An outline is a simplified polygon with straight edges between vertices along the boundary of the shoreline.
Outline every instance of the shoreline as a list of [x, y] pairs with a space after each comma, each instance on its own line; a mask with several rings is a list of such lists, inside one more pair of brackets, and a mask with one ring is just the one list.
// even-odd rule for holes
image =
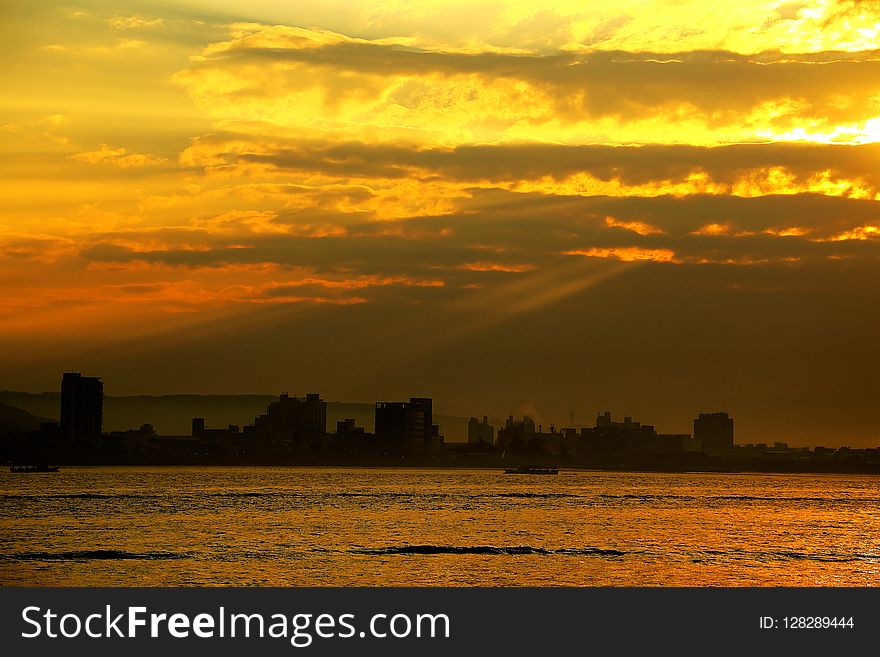
[[[530, 477], [542, 480], [556, 475], [508, 474], [503, 470], [522, 463], [464, 464], [456, 463], [376, 461], [371, 463], [310, 460], [284, 463], [265, 461], [242, 462], [217, 460], [195, 461], [114, 461], [100, 462], [91, 460], [78, 462], [66, 461], [53, 461], [51, 465], [60, 465], [62, 473], [65, 468], [294, 468], [312, 469], [331, 468], [372, 470], [399, 469], [449, 471], [478, 470], [494, 470], [509, 477]], [[796, 467], [804, 464], [782, 462], [720, 467], [667, 466], [578, 464], [554, 463], [552, 467], [558, 467], [561, 472], [603, 472], [673, 474], [777, 474], [818, 475], [826, 474], [880, 476], [880, 464], [863, 464], [817, 463], [809, 467]], [[9, 470], [10, 464], [6, 464], [1, 471], [10, 474], [56, 474], [51, 472], [14, 473]]]

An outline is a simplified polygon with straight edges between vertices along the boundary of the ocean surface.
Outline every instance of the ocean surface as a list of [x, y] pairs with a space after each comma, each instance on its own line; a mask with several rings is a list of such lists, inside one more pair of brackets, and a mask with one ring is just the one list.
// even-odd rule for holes
[[558, 586], [872, 586], [880, 584], [880, 478], [868, 475], [651, 473], [563, 471], [557, 476], [507, 475], [497, 470], [217, 467], [66, 467], [56, 474], [0, 474], [0, 584], [50, 586], [214, 586], [237, 585], [280, 586]]

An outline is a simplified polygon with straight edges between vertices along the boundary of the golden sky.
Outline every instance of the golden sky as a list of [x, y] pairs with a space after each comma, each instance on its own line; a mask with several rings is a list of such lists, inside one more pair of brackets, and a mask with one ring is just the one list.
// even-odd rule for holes
[[880, 444], [878, 317], [880, 214], [880, 2], [873, 0], [782, 2], [564, 2], [342, 1], [300, 3], [190, 0], [178, 2], [12, 2], [0, 29], [5, 72], [0, 114], [0, 343], [5, 344], [0, 388], [53, 390], [63, 368], [104, 376], [108, 393], [322, 391], [326, 398], [365, 401], [430, 393], [447, 413], [504, 415], [525, 409], [561, 424], [573, 408], [584, 423], [605, 408], [655, 422], [661, 430], [684, 431], [699, 410], [728, 409], [738, 420], [738, 439]]

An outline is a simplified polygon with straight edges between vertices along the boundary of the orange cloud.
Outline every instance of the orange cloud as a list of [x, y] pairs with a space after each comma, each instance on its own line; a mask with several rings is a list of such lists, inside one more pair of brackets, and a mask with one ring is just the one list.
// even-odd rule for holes
[[875, 239], [880, 237], [880, 226], [866, 225], [854, 228], [832, 236], [823, 241], [830, 241], [863, 240]]
[[564, 255], [575, 255], [596, 258], [608, 258], [626, 262], [651, 261], [655, 262], [674, 263], [681, 262], [676, 257], [674, 251], [667, 249], [648, 249], [637, 247], [594, 247], [587, 249], [581, 249], [565, 251]]
[[621, 228], [641, 235], [664, 234], [663, 230], [648, 223], [636, 221], [623, 221], [615, 219], [614, 217], [608, 216], [605, 220], [606, 226]]
[[128, 153], [126, 149], [121, 147], [116, 149], [111, 148], [102, 143], [99, 150], [74, 154], [69, 156], [69, 159], [90, 164], [113, 164], [123, 168], [140, 167], [160, 164], [166, 161], [165, 158], [147, 153]]
[[812, 229], [795, 226], [780, 228], [769, 228], [763, 231], [766, 234], [782, 237], [800, 237], [812, 232]]
[[482, 261], [480, 262], [466, 263], [459, 266], [460, 269], [478, 272], [498, 272], [519, 273], [529, 271], [535, 269], [534, 265], [526, 264], [507, 264], [495, 262]]
[[343, 290], [356, 289], [362, 289], [372, 287], [382, 287], [396, 285], [416, 287], [445, 287], [445, 281], [435, 279], [430, 280], [404, 276], [390, 276], [384, 277], [376, 275], [365, 275], [349, 279], [332, 279], [313, 277], [307, 277], [297, 280], [282, 282], [274, 282], [264, 288], [264, 292], [271, 293], [292, 288], [312, 286]]
[[704, 225], [697, 230], [691, 232], [692, 235], [728, 235], [731, 231], [731, 225], [728, 223], [710, 223], [705, 225]]

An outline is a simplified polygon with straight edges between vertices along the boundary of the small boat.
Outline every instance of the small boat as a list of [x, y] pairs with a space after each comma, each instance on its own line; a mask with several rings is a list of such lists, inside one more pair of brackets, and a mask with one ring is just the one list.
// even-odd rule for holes
[[33, 464], [29, 465], [11, 465], [9, 470], [13, 473], [46, 473], [57, 472], [60, 470], [60, 466], [50, 466], [46, 464]]
[[505, 474], [525, 474], [548, 475], [554, 475], [558, 474], [558, 468], [554, 467], [544, 467], [523, 465], [515, 468], [509, 468], [504, 470]]

